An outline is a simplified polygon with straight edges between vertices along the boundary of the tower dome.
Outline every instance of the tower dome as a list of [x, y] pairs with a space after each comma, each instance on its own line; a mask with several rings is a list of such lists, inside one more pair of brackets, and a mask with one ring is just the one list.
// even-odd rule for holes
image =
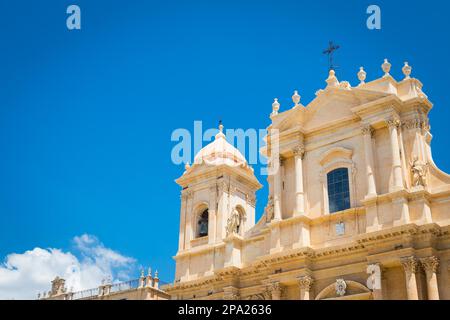
[[245, 158], [240, 151], [228, 142], [227, 142], [225, 134], [223, 132], [223, 126], [221, 123], [219, 126], [219, 133], [215, 137], [214, 141], [209, 144], [200, 150], [194, 159], [194, 164], [200, 164], [204, 163], [212, 166], [227, 165], [232, 167], [239, 166], [247, 166], [247, 162]]

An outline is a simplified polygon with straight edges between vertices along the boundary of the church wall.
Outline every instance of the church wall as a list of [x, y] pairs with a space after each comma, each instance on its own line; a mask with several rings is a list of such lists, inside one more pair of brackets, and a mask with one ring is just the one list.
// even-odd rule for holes
[[439, 289], [439, 294], [441, 299], [446, 300], [450, 300], [450, 290], [447, 289], [450, 288], [450, 256], [448, 253], [447, 255], [444, 259], [444, 257], [441, 258], [440, 268], [439, 266], [439, 272], [437, 276], [438, 277]]
[[268, 237], [266, 237], [260, 240], [248, 242], [243, 246], [242, 253], [242, 262], [245, 264], [253, 262], [256, 258], [260, 256], [265, 254], [267, 250], [267, 246], [266, 242]]
[[[363, 139], [359, 134], [355, 135], [347, 132], [345, 136], [339, 136], [339, 132], [335, 135], [343, 140], [335, 142], [326, 145], [306, 152], [304, 163], [304, 174], [306, 198], [306, 206], [308, 217], [315, 218], [328, 213], [327, 202], [327, 196], [323, 189], [326, 185], [326, 177], [327, 171], [334, 169], [341, 166], [344, 167], [349, 166], [349, 178], [352, 207], [362, 206], [361, 201], [367, 193]], [[350, 162], [342, 161], [342, 165], [336, 165], [336, 167], [322, 166], [319, 162], [325, 152], [337, 147], [342, 147], [354, 151], [351, 160], [354, 166], [355, 171], [355, 175], [353, 176]], [[291, 201], [294, 205], [294, 184], [291, 185], [291, 191], [293, 195]], [[335, 160], [341, 163], [340, 158]]]
[[450, 198], [445, 198], [443, 199], [436, 200], [431, 203], [432, 218], [433, 220], [434, 221], [443, 225], [445, 224], [449, 224], [450, 222], [449, 211], [450, 213]]
[[283, 300], [300, 300], [300, 290], [299, 285], [290, 285], [284, 287], [283, 298]]
[[[324, 247], [339, 245], [347, 243], [351, 237], [355, 236], [365, 231], [365, 215], [355, 211], [346, 214], [330, 215], [328, 219], [321, 223], [314, 224], [311, 228], [311, 244], [314, 246], [326, 246]], [[339, 234], [337, 228], [337, 223], [344, 223], [344, 234]]]
[[405, 275], [404, 271], [402, 267], [392, 267], [390, 268], [386, 268], [383, 272], [382, 278], [385, 280], [381, 283], [386, 287], [383, 291], [384, 296], [385, 294], [387, 300], [405, 300], [407, 299], [405, 283]]

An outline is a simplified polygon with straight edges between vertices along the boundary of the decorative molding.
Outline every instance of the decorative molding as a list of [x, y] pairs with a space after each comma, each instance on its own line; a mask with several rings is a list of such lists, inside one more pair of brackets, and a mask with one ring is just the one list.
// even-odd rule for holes
[[364, 125], [361, 130], [363, 135], [370, 135], [370, 137], [372, 137], [374, 132], [374, 129], [369, 125]]
[[439, 258], [435, 256], [429, 256], [431, 257], [422, 258], [421, 257], [420, 262], [423, 268], [426, 272], [428, 274], [437, 273], [439, 265]]
[[411, 256], [407, 257], [401, 258], [401, 261], [400, 261], [406, 273], [410, 273], [413, 274], [417, 272], [418, 270], [419, 264], [417, 259], [413, 256]]
[[422, 129], [428, 131], [430, 130], [430, 126], [429, 121], [428, 119], [424, 120], [417, 118], [413, 118], [415, 119], [411, 119], [404, 122], [403, 125], [406, 129]]
[[303, 161], [305, 153], [305, 148], [303, 144], [297, 146], [292, 150], [295, 156], [300, 156]]
[[400, 120], [398, 118], [392, 117], [393, 118], [389, 118], [385, 120], [388, 127], [391, 128], [398, 128], [401, 124]]
[[312, 286], [314, 282], [314, 280], [312, 277], [308, 276], [301, 276], [298, 281], [299, 283], [300, 289], [307, 291], [311, 291]]

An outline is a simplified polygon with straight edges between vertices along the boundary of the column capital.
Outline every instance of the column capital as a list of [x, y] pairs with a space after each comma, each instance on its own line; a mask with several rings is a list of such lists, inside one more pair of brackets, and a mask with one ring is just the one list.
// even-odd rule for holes
[[272, 282], [268, 284], [268, 287], [267, 285], [269, 291], [272, 292], [277, 291], [281, 291], [281, 286], [279, 282]]
[[419, 265], [418, 260], [413, 256], [408, 256], [410, 257], [405, 257], [401, 258], [401, 263], [405, 271], [405, 272], [409, 273], [414, 274], [417, 272]]
[[298, 157], [299, 156], [303, 160], [305, 153], [305, 148], [303, 144], [297, 146], [292, 150], [294, 154], [294, 156]]
[[363, 125], [361, 129], [363, 135], [370, 135], [370, 137], [372, 137], [374, 132], [373, 127], [372, 129], [371, 125], [365, 124], [367, 125]]
[[401, 124], [401, 122], [398, 118], [394, 117], [390, 117], [392, 118], [387, 118], [385, 121], [388, 127], [391, 129], [395, 128], [396, 130]]
[[311, 276], [305, 275], [307, 276], [301, 276], [298, 280], [299, 285], [301, 289], [308, 291], [311, 291], [312, 286], [314, 282], [314, 280]]
[[428, 257], [419, 259], [422, 266], [427, 274], [437, 273], [439, 265], [439, 258], [435, 256], [432, 256]]

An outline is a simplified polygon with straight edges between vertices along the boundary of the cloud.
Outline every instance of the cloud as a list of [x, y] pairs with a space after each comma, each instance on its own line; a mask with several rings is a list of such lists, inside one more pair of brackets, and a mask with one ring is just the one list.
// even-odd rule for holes
[[4, 262], [0, 264], [0, 299], [35, 299], [38, 292], [50, 291], [51, 281], [57, 276], [66, 279], [66, 285], [68, 289], [72, 288], [76, 291], [98, 287], [102, 280], [108, 277], [114, 282], [123, 281], [129, 279], [136, 267], [136, 260], [104, 246], [95, 236], [85, 234], [73, 238], [74, 252], [65, 252], [60, 249], [50, 248], [46, 249], [38, 248], [21, 253], [8, 254]]

